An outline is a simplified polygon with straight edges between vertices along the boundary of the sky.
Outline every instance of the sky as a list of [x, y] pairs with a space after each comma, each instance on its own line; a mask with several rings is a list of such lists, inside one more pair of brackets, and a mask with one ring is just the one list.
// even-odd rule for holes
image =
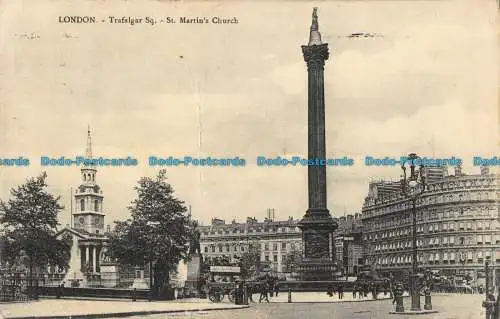
[[[277, 219], [300, 218], [307, 210], [307, 167], [256, 167], [256, 156], [307, 156], [307, 72], [300, 45], [307, 44], [313, 6], [318, 6], [319, 27], [323, 40], [329, 44], [330, 57], [325, 66], [326, 142], [328, 158], [348, 156], [355, 159], [354, 167], [328, 167], [327, 172], [328, 208], [333, 216], [360, 212], [371, 179], [399, 179], [400, 167], [367, 167], [362, 163], [365, 155], [398, 157], [411, 152], [437, 158], [459, 157], [464, 159], [464, 172], [478, 173], [479, 168], [472, 166], [472, 155], [491, 157], [498, 153], [499, 57], [498, 9], [496, 1], [292, 1], [288, 2], [164, 1], [85, 1], [69, 4], [63, 1], [21, 1], [7, 0], [0, 7], [0, 159], [23, 156], [31, 159], [30, 167], [0, 167], [0, 199], [7, 200], [9, 189], [46, 170], [50, 191], [59, 196], [66, 208], [59, 218], [63, 225], [69, 222], [70, 190], [81, 183], [79, 167], [40, 167], [39, 156], [72, 157], [84, 154], [88, 124], [92, 131], [94, 155], [109, 158], [135, 157], [140, 161], [138, 167], [103, 167], [98, 170], [97, 180], [103, 191], [106, 223], [129, 217], [127, 207], [135, 195], [134, 187], [141, 176], [155, 176], [158, 169], [147, 165], [147, 156], [239, 157], [247, 160], [246, 167], [167, 167], [168, 181], [174, 186], [177, 196], [191, 206], [193, 216], [206, 224], [214, 217], [244, 221], [247, 215], [263, 219], [268, 208], [274, 208]], [[168, 17], [237, 17], [238, 24], [94, 24], [58, 24], [58, 17], [77, 15], [107, 20], [109, 16], [151, 17], [158, 20]], [[370, 33], [375, 37], [347, 37], [359, 32]]]

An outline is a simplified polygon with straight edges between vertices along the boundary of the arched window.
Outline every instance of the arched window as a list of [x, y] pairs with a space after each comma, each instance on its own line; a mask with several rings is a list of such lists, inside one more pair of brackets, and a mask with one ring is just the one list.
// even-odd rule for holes
[[85, 209], [85, 203], [84, 199], [81, 199], [80, 201], [81, 211], [84, 211]]
[[99, 204], [98, 200], [94, 200], [94, 211], [97, 212], [99, 211]]
[[83, 174], [83, 180], [86, 181], [86, 174]]

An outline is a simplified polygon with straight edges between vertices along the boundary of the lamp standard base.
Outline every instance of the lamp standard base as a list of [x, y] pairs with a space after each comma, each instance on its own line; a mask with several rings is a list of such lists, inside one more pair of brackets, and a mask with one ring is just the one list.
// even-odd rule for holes
[[420, 294], [417, 292], [413, 292], [411, 298], [411, 311], [417, 311], [415, 312], [421, 311], [420, 298]]

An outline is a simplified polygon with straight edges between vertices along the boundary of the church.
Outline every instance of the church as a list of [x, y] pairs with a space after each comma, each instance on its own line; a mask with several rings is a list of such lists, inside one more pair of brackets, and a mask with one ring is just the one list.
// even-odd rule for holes
[[[81, 169], [81, 183], [72, 195], [71, 216], [71, 223], [57, 233], [58, 238], [62, 238], [70, 236], [73, 240], [73, 246], [71, 250], [70, 264], [69, 268], [65, 273], [64, 280], [80, 279], [80, 285], [99, 287], [116, 286], [118, 279], [118, 266], [111, 262], [106, 255], [108, 240], [107, 234], [110, 230], [109, 224], [106, 230], [104, 225], [105, 213], [103, 206], [103, 193], [97, 182], [97, 168], [92, 165], [84, 165]], [[90, 128], [88, 130], [85, 158], [92, 159], [92, 140]], [[110, 273], [106, 273], [106, 269], [111, 263], [114, 267], [110, 268]], [[51, 273], [49, 269], [49, 278]], [[64, 283], [68, 285], [71, 283]]]

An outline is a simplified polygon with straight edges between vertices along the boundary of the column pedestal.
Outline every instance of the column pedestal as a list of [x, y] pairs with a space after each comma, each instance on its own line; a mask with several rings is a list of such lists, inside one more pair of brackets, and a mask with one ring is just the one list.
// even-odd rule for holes
[[329, 214], [328, 210], [324, 209], [322, 210], [309, 210], [299, 224], [299, 226], [302, 230], [304, 250], [303, 259], [298, 265], [298, 271], [300, 275], [300, 280], [305, 281], [330, 281], [335, 279], [335, 274], [337, 270], [337, 266], [334, 257], [333, 250], [331, 246], [331, 233], [335, 230], [337, 225]]

